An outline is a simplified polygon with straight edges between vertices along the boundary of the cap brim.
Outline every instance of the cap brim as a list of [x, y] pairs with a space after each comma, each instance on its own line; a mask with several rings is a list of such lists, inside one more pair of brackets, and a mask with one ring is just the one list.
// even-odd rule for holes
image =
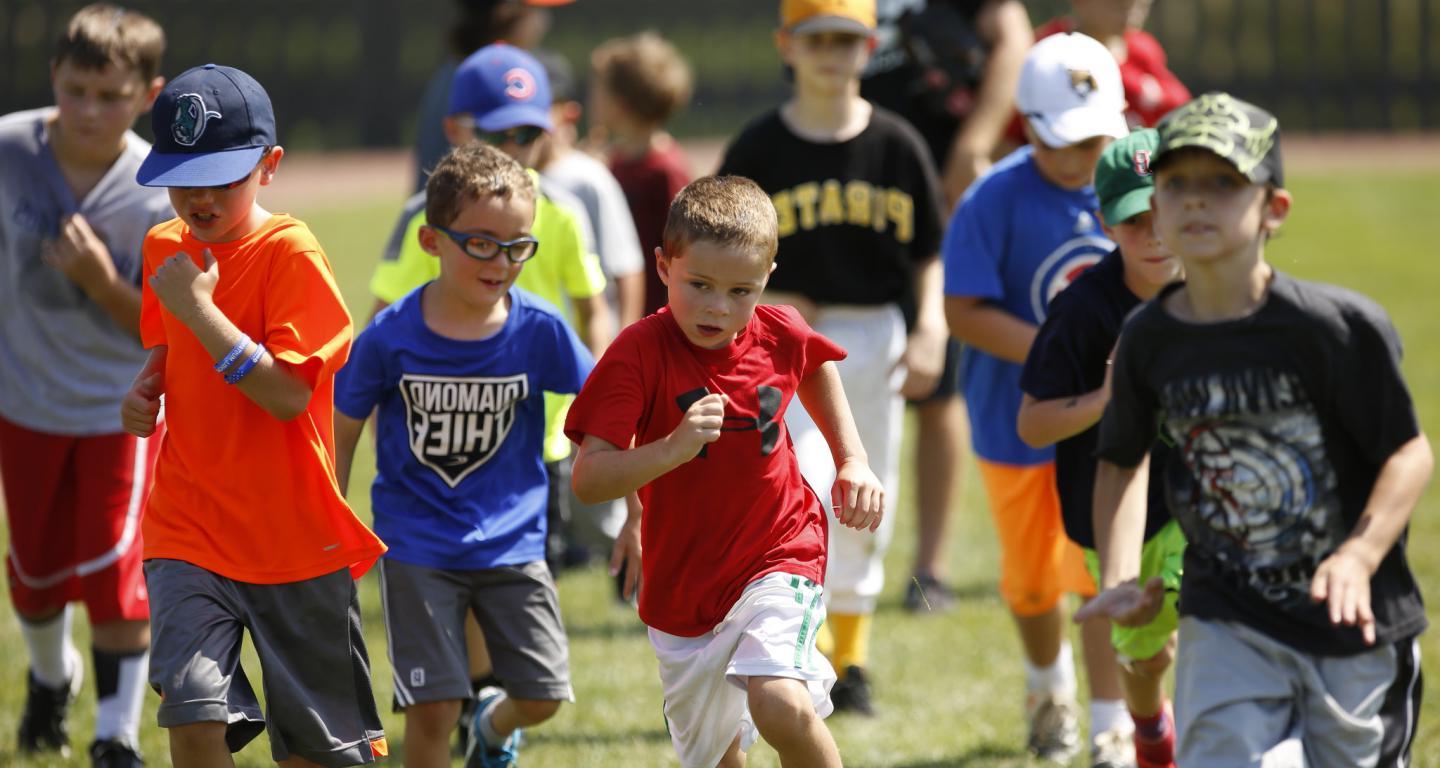
[[1117, 139], [1127, 136], [1131, 131], [1122, 113], [1094, 107], [1078, 107], [1055, 114], [1027, 115], [1028, 122], [1041, 140], [1048, 146], [1054, 148], [1066, 147], [1099, 136], [1107, 136]]
[[152, 150], [142, 163], [136, 174], [136, 181], [143, 186], [160, 187], [205, 187], [226, 185], [243, 178], [251, 172], [259, 161], [265, 150], [264, 145], [207, 153], [163, 153]]
[[862, 22], [850, 17], [828, 15], [813, 17], [791, 25], [787, 31], [791, 34], [817, 34], [827, 32], [833, 32], [850, 33], [865, 36], [872, 34], [873, 30]]
[[1100, 211], [1106, 225], [1112, 227], [1133, 217], [1151, 210], [1151, 199], [1154, 189], [1150, 186], [1130, 190], [1117, 198], [1101, 205]]
[[476, 115], [476, 126], [481, 130], [489, 132], [503, 131], [522, 126], [534, 126], [542, 128], [548, 132], [553, 130], [548, 104], [545, 109], [535, 104], [512, 104], [489, 112], [482, 116]]

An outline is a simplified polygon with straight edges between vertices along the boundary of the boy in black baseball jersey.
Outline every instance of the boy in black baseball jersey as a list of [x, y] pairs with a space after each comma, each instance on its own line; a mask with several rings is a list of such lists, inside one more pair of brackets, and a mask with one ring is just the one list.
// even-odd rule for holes
[[[818, 331], [852, 352], [838, 367], [862, 438], [885, 488], [896, 488], [904, 394], [925, 394], [934, 389], [943, 359], [946, 330], [940, 291], [941, 192], [927, 147], [911, 125], [859, 97], [859, 76], [874, 45], [875, 8], [873, 0], [782, 0], [778, 43], [782, 57], [794, 73], [794, 96], [779, 108], [751, 122], [729, 147], [719, 173], [752, 177], [772, 198], [779, 220], [779, 250], [765, 302], [792, 305]], [[832, 662], [841, 677], [831, 694], [837, 711], [872, 712], [866, 667], [871, 617], [883, 582], [883, 556], [891, 536], [893, 516], [888, 516], [875, 533], [830, 526], [827, 589]], [[831, 487], [835, 469], [823, 436], [802, 408], [794, 408], [786, 416], [803, 473], [813, 488]]]
[[1176, 675], [1177, 763], [1183, 765], [1405, 766], [1419, 703], [1418, 635], [1427, 624], [1418, 587], [1405, 559], [1405, 534], [1413, 508], [1433, 469], [1433, 458], [1400, 371], [1401, 342], [1383, 308], [1356, 293], [1279, 274], [1264, 258], [1265, 243], [1288, 215], [1292, 197], [1282, 187], [1278, 123], [1271, 114], [1225, 94], [1211, 92], [1181, 107], [1162, 120], [1154, 159], [1156, 230], [1185, 267], [1186, 283], [1167, 288], [1126, 323], [1115, 359], [1111, 399], [1101, 421], [1094, 503], [1096, 542], [1102, 565], [1103, 601], [1126, 603], [1109, 611], [1120, 625], [1142, 624], [1160, 608], [1159, 591], [1136, 584], [1145, 514], [1145, 458], [1159, 430], [1176, 451], [1165, 477], [1169, 505], [1186, 536]]

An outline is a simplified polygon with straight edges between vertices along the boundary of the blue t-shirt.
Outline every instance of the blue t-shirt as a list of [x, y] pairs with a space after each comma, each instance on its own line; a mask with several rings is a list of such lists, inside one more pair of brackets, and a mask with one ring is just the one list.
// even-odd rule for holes
[[[1034, 164], [1032, 150], [1028, 146], [1011, 153], [969, 189], [954, 214], [942, 245], [945, 295], [983, 298], [1028, 323], [1042, 324], [1049, 301], [1089, 266], [1096, 264], [1115, 247], [1102, 233], [1098, 220], [1098, 200], [1091, 186], [1078, 191], [1061, 189], [1043, 178]], [[962, 381], [971, 422], [973, 444], [976, 455], [988, 461], [1025, 466], [1053, 461], [1053, 448], [1033, 449], [1023, 443], [1015, 430], [1021, 396], [1019, 381], [1022, 367], [966, 345], [962, 362]]]
[[378, 405], [377, 474], [372, 490], [374, 530], [389, 547], [387, 557], [432, 568], [474, 570], [536, 561], [544, 558], [548, 482], [542, 458], [545, 414], [541, 392], [577, 393], [595, 362], [555, 308], [519, 288], [510, 289], [510, 313], [501, 331], [484, 340], [464, 341], [443, 337], [426, 326], [420, 306], [424, 285], [381, 312], [355, 340], [348, 363], [336, 377], [335, 407], [352, 418], [365, 419]]

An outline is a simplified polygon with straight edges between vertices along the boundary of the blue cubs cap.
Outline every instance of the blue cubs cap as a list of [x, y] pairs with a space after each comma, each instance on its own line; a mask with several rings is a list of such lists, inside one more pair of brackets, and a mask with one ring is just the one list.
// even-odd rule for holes
[[225, 185], [240, 179], [252, 171], [266, 148], [277, 144], [273, 109], [268, 95], [260, 84], [241, 70], [212, 63], [190, 69], [168, 82], [152, 108], [153, 146], [135, 175], [140, 185], [162, 187], [196, 187]]
[[480, 49], [465, 59], [456, 70], [450, 89], [449, 115], [467, 113], [475, 119], [477, 127], [482, 131], [497, 132], [523, 126], [536, 126], [548, 131], [552, 130], [550, 111], [552, 100], [550, 84], [544, 68], [539, 61], [526, 51], [505, 43], [496, 43]]

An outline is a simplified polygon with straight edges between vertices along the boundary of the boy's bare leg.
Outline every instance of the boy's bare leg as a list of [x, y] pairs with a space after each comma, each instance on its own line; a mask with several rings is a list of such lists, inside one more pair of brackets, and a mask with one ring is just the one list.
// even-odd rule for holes
[[841, 762], [838, 749], [831, 734], [821, 718], [816, 712], [809, 692], [802, 681], [786, 678], [752, 676], [748, 679], [747, 690], [750, 713], [760, 734], [777, 752], [782, 766], [813, 768], [839, 768]]
[[913, 573], [929, 575], [942, 582], [945, 574], [944, 552], [948, 543], [949, 526], [954, 497], [959, 484], [963, 446], [966, 436], [966, 418], [963, 402], [957, 394], [917, 404], [917, 472], [918, 539]]
[[405, 724], [405, 742], [404, 767], [409, 768], [448, 768], [451, 764], [449, 737], [460, 716], [461, 703], [458, 699], [411, 705], [404, 710]]
[[1120, 677], [1121, 671], [1111, 639], [1111, 625], [1108, 618], [1102, 617], [1083, 622], [1081, 630], [1084, 659], [1088, 675], [1091, 700], [1120, 700], [1125, 697]]
[[1142, 717], [1153, 717], [1160, 712], [1164, 702], [1163, 679], [1166, 672], [1173, 660], [1175, 637], [1173, 632], [1171, 638], [1160, 652], [1148, 659], [1134, 661], [1127, 666], [1121, 667], [1121, 681], [1124, 687], [1126, 704], [1133, 714]]
[[556, 700], [531, 700], [517, 699], [507, 696], [494, 707], [490, 717], [491, 726], [500, 737], [507, 737], [518, 728], [536, 725], [554, 717], [562, 703]]
[[1033, 616], [1021, 616], [1012, 614], [1020, 634], [1024, 653], [1032, 666], [1044, 668], [1055, 664], [1059, 654], [1064, 633], [1064, 618], [1061, 606], [1059, 602], [1047, 612]]
[[492, 666], [483, 634], [473, 613], [466, 612], [465, 629], [469, 674], [471, 681], [483, 679], [492, 673]]
[[740, 748], [740, 735], [737, 734], [716, 768], [743, 768], [746, 764], [746, 755]]
[[171, 727], [168, 732], [172, 765], [178, 768], [221, 768], [234, 766], [233, 758], [225, 740], [227, 724], [215, 722], [203, 722]]
[[142, 651], [148, 648], [150, 640], [149, 620], [122, 620], [92, 625], [91, 636], [92, 645], [99, 650], [119, 653], [129, 653]]

